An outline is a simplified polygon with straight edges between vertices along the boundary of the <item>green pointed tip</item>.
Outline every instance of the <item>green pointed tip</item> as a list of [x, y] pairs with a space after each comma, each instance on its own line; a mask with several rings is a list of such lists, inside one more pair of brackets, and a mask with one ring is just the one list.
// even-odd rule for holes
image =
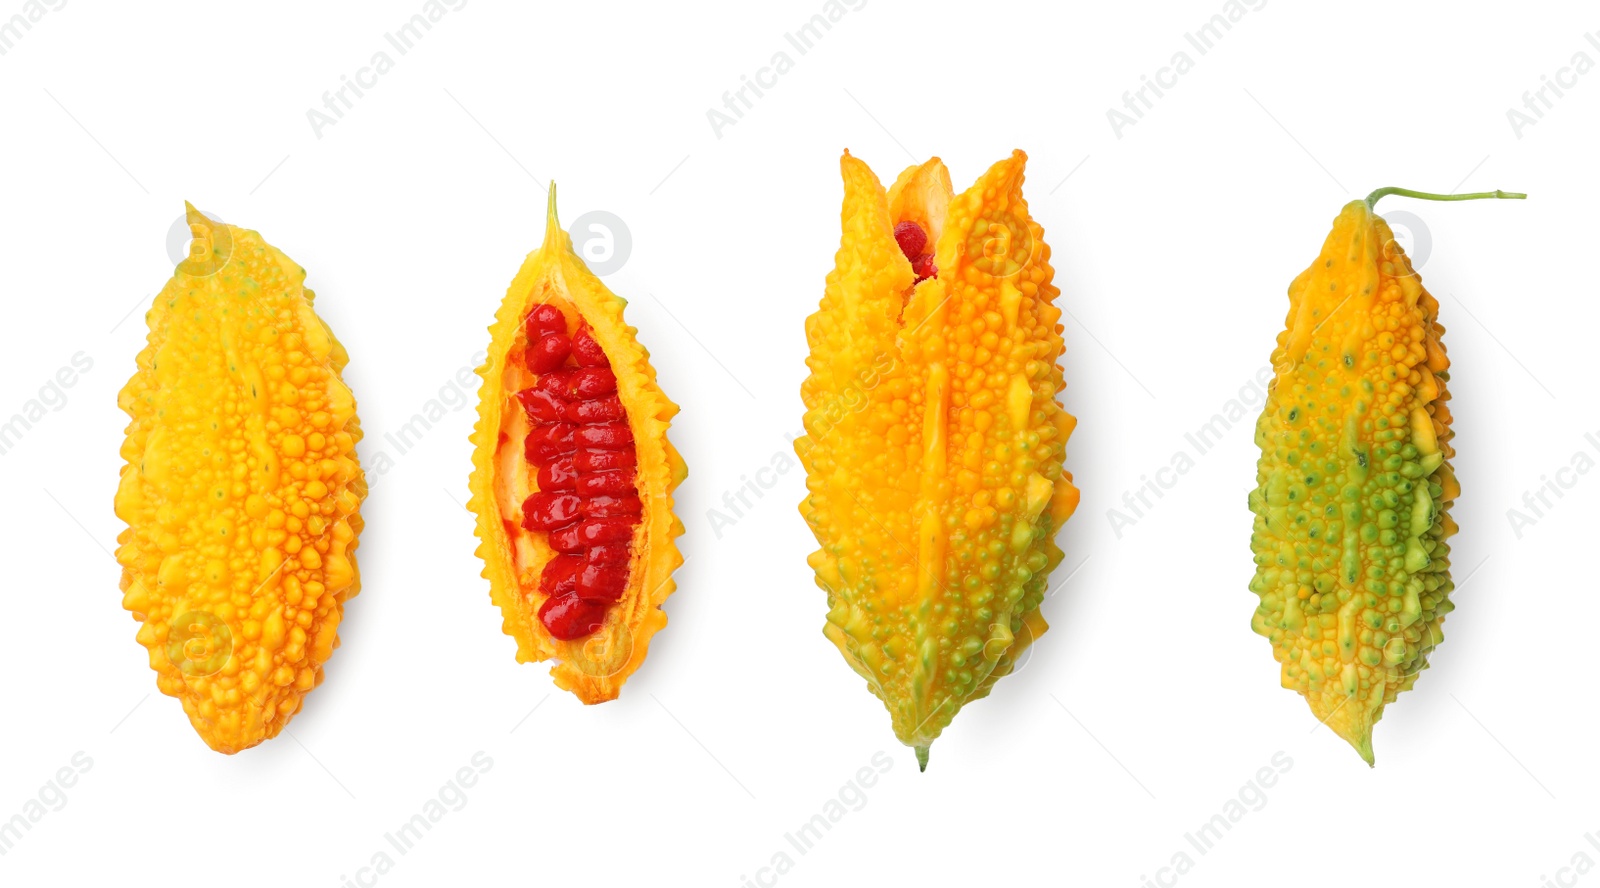
[[1510, 199], [1521, 200], [1527, 198], [1527, 194], [1501, 191], [1460, 194], [1440, 194], [1416, 191], [1397, 187], [1386, 187], [1375, 190], [1364, 200], [1370, 211], [1382, 197], [1393, 194], [1412, 198], [1439, 201], [1453, 201], [1487, 199]]
[[919, 766], [919, 772], [925, 772], [927, 766], [929, 754], [929, 746], [922, 745], [915, 747], [916, 756]]
[[546, 228], [544, 246], [552, 247], [562, 242], [563, 234], [559, 221], [557, 211], [557, 196], [556, 183], [552, 180], [549, 184], [548, 190]]
[[1375, 767], [1375, 758], [1371, 738], [1370, 728], [1367, 733], [1356, 743], [1351, 744], [1363, 760], [1371, 767]]

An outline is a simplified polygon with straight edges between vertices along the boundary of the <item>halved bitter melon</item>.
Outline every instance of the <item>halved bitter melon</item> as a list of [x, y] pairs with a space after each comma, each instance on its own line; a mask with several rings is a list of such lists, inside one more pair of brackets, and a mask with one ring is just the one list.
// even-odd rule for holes
[[985, 696], [1047, 625], [1039, 612], [1049, 573], [1063, 557], [1053, 537], [1077, 506], [1078, 490], [1062, 467], [1065, 444], [1076, 422], [1055, 400], [1064, 383], [1059, 360], [1064, 350], [1049, 252], [1021, 194], [1025, 155], [1020, 151], [994, 165], [964, 194], [953, 194], [948, 174], [938, 158], [905, 170], [887, 193], [869, 167], [846, 152], [841, 161], [845, 187], [842, 240], [819, 310], [806, 321], [810, 375], [802, 385], [807, 435], [794, 442], [807, 474], [808, 495], [799, 507], [821, 546], [808, 560], [829, 603], [825, 634], [889, 710], [896, 735], [926, 763], [928, 747], [965, 703]]
[[660, 607], [675, 587], [671, 574], [683, 560], [673, 540], [684, 531], [673, 511], [673, 490], [686, 476], [686, 465], [667, 439], [669, 421], [679, 409], [660, 390], [647, 353], [623, 318], [624, 300], [610, 292], [574, 252], [556, 217], [556, 187], [551, 183], [544, 242], [523, 262], [498, 311], [482, 376], [469, 507], [477, 516], [478, 549], [493, 602], [501, 609], [504, 632], [516, 639], [518, 662], [559, 660], [551, 671], [557, 685], [589, 704], [612, 700], [645, 657], [650, 638], [668, 622]]
[[147, 319], [150, 332], [135, 373], [119, 394], [119, 406], [130, 415], [114, 511], [129, 527], [118, 536], [124, 606], [142, 625], [136, 638], [146, 647], [162, 693], [179, 698], [194, 728], [212, 749], [231, 754], [277, 735], [323, 678], [323, 665], [337, 645], [344, 602], [360, 590], [354, 551], [362, 524], [359, 509], [367, 488], [354, 448], [361, 435], [352, 394], [341, 379], [347, 353], [312, 309], [314, 294], [303, 286], [306, 272], [256, 233], [209, 220], [190, 205], [187, 217], [195, 238], [191, 253], [156, 297]]

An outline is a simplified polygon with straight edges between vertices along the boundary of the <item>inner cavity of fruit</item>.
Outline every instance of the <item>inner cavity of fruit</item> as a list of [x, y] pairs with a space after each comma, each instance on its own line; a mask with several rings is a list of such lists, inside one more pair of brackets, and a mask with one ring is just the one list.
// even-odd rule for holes
[[628, 581], [634, 531], [641, 520], [642, 506], [635, 484], [637, 458], [633, 438], [608, 358], [584, 323], [569, 335], [567, 316], [552, 303], [536, 305], [525, 319], [524, 365], [534, 381], [514, 395], [528, 418], [529, 430], [523, 442], [523, 455], [538, 488], [522, 502], [520, 530], [544, 535], [553, 554], [542, 570], [536, 588], [545, 599], [537, 616], [552, 637], [565, 641], [583, 637], [600, 629], [609, 608], [622, 597]]
[[894, 237], [903, 255], [910, 261], [917, 276], [914, 283], [919, 283], [926, 278], [936, 277], [938, 273], [933, 254], [929, 249], [928, 237], [926, 232], [917, 222], [905, 221], [897, 224], [894, 229]]

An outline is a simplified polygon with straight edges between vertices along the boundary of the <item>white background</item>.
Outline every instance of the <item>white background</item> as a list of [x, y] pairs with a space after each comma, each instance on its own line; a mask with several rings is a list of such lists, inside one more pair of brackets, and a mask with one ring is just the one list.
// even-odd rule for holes
[[[344, 885], [383, 850], [395, 863], [375, 884], [941, 884], [1201, 885], [1542, 884], [1581, 851], [1600, 861], [1594, 721], [1593, 472], [1517, 536], [1506, 513], [1600, 434], [1592, 392], [1598, 73], [1588, 73], [1518, 138], [1505, 113], [1582, 50], [1600, 21], [1580, 3], [1370, 3], [1258, 5], [1202, 56], [1183, 37], [1224, 8], [1221, 0], [1120, 4], [865, 3], [801, 56], [785, 40], [822, 2], [503, 6], [476, 0], [450, 12], [403, 57], [383, 40], [423, 3], [132, 4], [74, 0], [48, 13], [0, 58], [0, 272], [4, 294], [0, 419], [20, 410], [79, 351], [94, 365], [0, 462], [4, 549], [0, 820], [17, 813], [80, 750], [94, 765], [0, 860], [0, 884]], [[719, 537], [707, 515], [800, 431], [804, 333], [839, 241], [838, 152], [846, 146], [888, 181], [905, 165], [938, 153], [961, 189], [1015, 146], [1030, 152], [1026, 193], [1054, 251], [1066, 321], [1066, 407], [1081, 419], [1066, 460], [1084, 492], [1045, 613], [1053, 627], [1020, 673], [959, 715], [920, 776], [882, 708], [821, 635], [825, 605], [803, 559], [815, 546], [796, 510], [804, 480], [796, 467]], [[155, 681], [119, 599], [112, 500], [125, 418], [114, 401], [145, 335], [140, 317], [174, 265], [164, 239], [186, 200], [262, 235], [308, 269], [320, 312], [349, 349], [369, 471], [382, 450], [395, 461], [365, 502], [361, 595], [350, 603], [327, 678], [283, 736], [231, 758], [209, 752]], [[1443, 306], [1457, 436], [1456, 610], [1430, 670], [1377, 726], [1373, 770], [1280, 685], [1268, 643], [1249, 631], [1254, 411], [1119, 538], [1106, 515], [1267, 364], [1292, 277], [1312, 261], [1342, 203], [1380, 186], [1531, 192], [1526, 203], [1427, 204], [1390, 197], [1380, 209], [1415, 213], [1432, 245], [1420, 272]], [[600, 209], [626, 220], [632, 256], [610, 277], [681, 412], [671, 432], [691, 471], [678, 496], [686, 558], [663, 632], [619, 701], [587, 709], [515, 657], [480, 575], [464, 501], [473, 402], [448, 387], [478, 349], [507, 283], [540, 236], [547, 180], [559, 181], [563, 220]], [[408, 855], [384, 842], [481, 750], [494, 765]], [[1281, 750], [1294, 764], [1206, 855], [1185, 842]], [[806, 855], [785, 841], [881, 751], [893, 765]], [[718, 139], [705, 113], [782, 49], [795, 66]], [[1105, 113], [1183, 49], [1195, 66], [1119, 139]], [[306, 114], [382, 49], [395, 65], [319, 139]], [[442, 391], [456, 407], [404, 456], [384, 439]], [[1159, 872], [1182, 850], [1194, 869]], [[785, 851], [793, 869], [761, 871]]]

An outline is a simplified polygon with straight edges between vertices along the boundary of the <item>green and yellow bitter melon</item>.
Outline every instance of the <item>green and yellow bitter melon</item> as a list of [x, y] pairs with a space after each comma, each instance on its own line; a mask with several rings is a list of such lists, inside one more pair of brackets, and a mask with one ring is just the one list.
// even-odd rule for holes
[[1447, 387], [1450, 363], [1442, 343], [1439, 306], [1372, 205], [1387, 193], [1437, 200], [1524, 197], [1502, 192], [1446, 196], [1383, 188], [1343, 208], [1317, 259], [1289, 287], [1290, 312], [1271, 359], [1276, 372], [1254, 436], [1261, 450], [1255, 490], [1249, 495], [1256, 572], [1249, 588], [1260, 598], [1250, 625], [1271, 641], [1283, 685], [1305, 695], [1314, 714], [1372, 763], [1371, 732], [1387, 704], [1413, 685], [1441, 638], [1444, 616], [1452, 610], [1449, 537], [1458, 529], [1448, 513], [1460, 490], [1449, 460], [1454, 455]]

